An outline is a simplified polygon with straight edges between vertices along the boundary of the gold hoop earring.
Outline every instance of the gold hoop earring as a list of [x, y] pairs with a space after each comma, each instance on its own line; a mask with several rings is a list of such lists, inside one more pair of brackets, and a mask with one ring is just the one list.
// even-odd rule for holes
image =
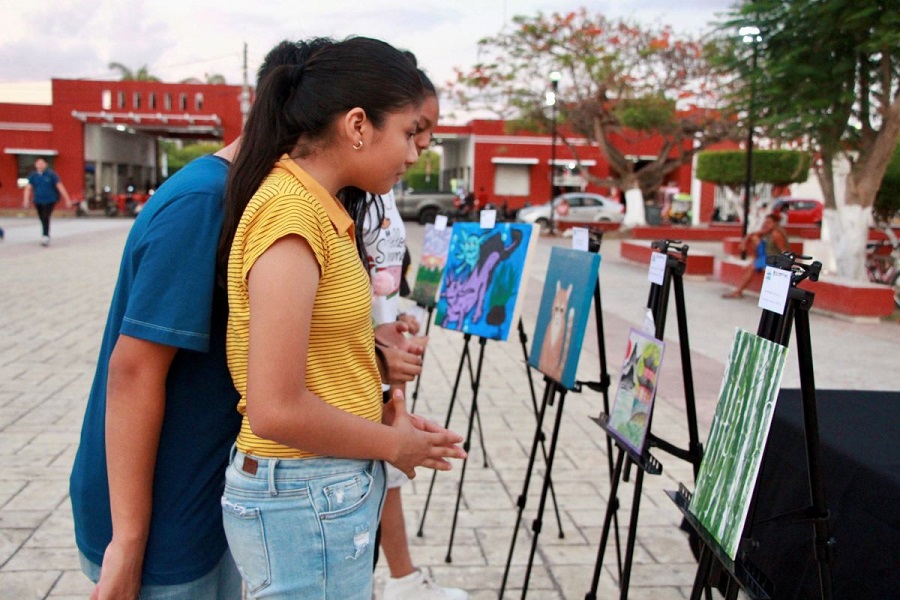
[[355, 150], [360, 150], [363, 146], [363, 140], [361, 139], [359, 139], [357, 143], [351, 147]]

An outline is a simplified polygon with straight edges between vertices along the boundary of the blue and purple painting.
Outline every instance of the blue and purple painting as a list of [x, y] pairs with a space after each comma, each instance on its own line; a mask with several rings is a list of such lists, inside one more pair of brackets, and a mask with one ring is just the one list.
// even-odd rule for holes
[[435, 316], [435, 323], [441, 327], [485, 338], [506, 341], [512, 327], [518, 321], [524, 296], [526, 277], [531, 251], [537, 240], [537, 225], [518, 223], [500, 223], [490, 229], [482, 229], [479, 223], [454, 223]]
[[578, 364], [595, 288], [597, 283], [601, 255], [578, 250], [553, 247], [540, 303], [531, 352], [528, 361], [530, 365], [568, 389], [574, 389]]

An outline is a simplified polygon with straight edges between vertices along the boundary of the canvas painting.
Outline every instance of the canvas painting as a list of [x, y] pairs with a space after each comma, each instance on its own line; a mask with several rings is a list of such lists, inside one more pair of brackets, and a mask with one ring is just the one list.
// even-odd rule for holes
[[568, 389], [575, 388], [577, 368], [597, 281], [601, 256], [597, 254], [578, 250], [554, 247], [551, 254], [541, 299], [532, 346], [528, 361], [530, 365]]
[[707, 444], [697, 479], [696, 487], [689, 509], [720, 544], [733, 560], [737, 553], [773, 415], [787, 354], [787, 348], [743, 330], [737, 330], [728, 360]]
[[482, 229], [479, 223], [459, 222], [453, 225], [449, 249], [435, 314], [435, 323], [445, 328], [485, 338], [506, 341], [511, 329], [518, 321], [524, 296], [530, 257], [538, 235], [537, 225], [518, 223], [500, 223], [490, 229]]
[[425, 229], [423, 247], [413, 289], [410, 297], [416, 304], [425, 308], [432, 308], [436, 305], [437, 297], [448, 253], [452, 231], [449, 227], [439, 230], [430, 222]]
[[616, 438], [638, 454], [643, 454], [650, 425], [659, 372], [664, 355], [665, 343], [649, 335], [631, 328], [629, 335], [618, 387], [610, 412], [609, 427]]

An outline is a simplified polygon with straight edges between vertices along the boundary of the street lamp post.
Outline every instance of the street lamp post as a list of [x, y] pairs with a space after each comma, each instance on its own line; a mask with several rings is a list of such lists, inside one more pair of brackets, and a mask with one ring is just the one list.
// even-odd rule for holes
[[750, 203], [752, 196], [753, 181], [752, 172], [752, 162], [754, 118], [755, 76], [757, 67], [758, 43], [761, 39], [759, 27], [754, 26], [746, 26], [738, 29], [744, 43], [752, 44], [752, 51], [750, 81], [750, 95], [748, 108], [747, 123], [746, 164], [744, 210], [742, 229], [742, 237], [747, 238], [748, 230]]
[[561, 77], [560, 71], [552, 71], [549, 75], [551, 85], [551, 89], [546, 96], [546, 104], [551, 107], [551, 144], [550, 175], [550, 199], [548, 203], [549, 209], [549, 229], [550, 235], [554, 235], [554, 208], [552, 203], [554, 196], [554, 188], [556, 153], [557, 121], [556, 112], [558, 84]]

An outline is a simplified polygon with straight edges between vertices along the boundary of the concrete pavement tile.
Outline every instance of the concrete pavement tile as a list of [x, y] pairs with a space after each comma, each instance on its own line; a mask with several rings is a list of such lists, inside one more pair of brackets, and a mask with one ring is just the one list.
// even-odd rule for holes
[[25, 529], [32, 530], [37, 528], [47, 517], [46, 511], [5, 511], [0, 511], [0, 530], [9, 529]]
[[66, 548], [70, 550], [74, 533], [74, 524], [72, 514], [67, 504], [65, 507], [54, 512], [39, 525], [25, 545], [26, 548]]
[[[591, 589], [593, 581], [593, 564], [587, 567], [583, 565], [557, 565], [553, 567], [554, 578], [560, 589], [563, 598], [583, 598]], [[596, 597], [601, 599], [610, 598], [618, 598], [619, 594], [618, 586], [604, 569], [597, 583]]]
[[511, 505], [507, 491], [494, 477], [489, 481], [466, 481], [463, 487], [463, 493], [466, 500], [467, 507], [473, 509], [504, 508]]
[[67, 484], [60, 485], [59, 481], [54, 479], [48, 480], [40, 480], [36, 479], [31, 481], [4, 506], [6, 510], [38, 510], [42, 509], [53, 510], [67, 497]]
[[629, 600], [681, 600], [689, 596], [689, 589], [686, 596], [682, 588], [671, 586], [637, 587], [630, 586], [628, 596]]
[[80, 569], [78, 555], [74, 546], [66, 548], [32, 548], [25, 546], [18, 550], [0, 570], [9, 572], [14, 571], [25, 571], [34, 570], [36, 564], [49, 571], [72, 571]]
[[57, 461], [61, 455], [71, 448], [72, 444], [70, 439], [69, 443], [45, 444], [31, 443], [17, 453], [15, 459], [19, 461], [25, 462], [40, 468], [51, 466]]
[[0, 495], [0, 507], [4, 507], [9, 501], [20, 493], [28, 484], [28, 478], [20, 478], [14, 479], [6, 477], [0, 479]]
[[668, 526], [653, 526], [645, 525], [640, 528], [637, 538], [638, 542], [652, 557], [654, 561], [661, 563], [673, 563], [690, 562], [694, 560], [688, 541], [688, 535], [676, 527]]
[[[513, 537], [513, 522], [508, 527], [496, 528], [480, 527], [476, 534], [484, 550], [489, 565], [505, 565], [509, 557], [509, 550]], [[523, 520], [518, 529], [511, 565], [523, 565], [528, 564], [533, 537], [530, 520]], [[539, 547], [534, 555], [533, 564], [537, 565], [545, 563]], [[555, 536], [557, 531], [551, 529], [550, 533]]]
[[4, 527], [0, 529], [0, 571], [5, 570], [7, 563], [22, 546], [31, 534], [30, 529], [18, 528], [10, 528]]
[[664, 587], [668, 586], [691, 587], [697, 571], [697, 564], [693, 562], [661, 564], [657, 563], [635, 563], [630, 578], [630, 589], [644, 587]]
[[[540, 542], [542, 554], [547, 563], [555, 568], [558, 565], [571, 565], [588, 566], [593, 567], [596, 561], [596, 552], [597, 548], [582, 542], [566, 544], [556, 538], [552, 540], [544, 538], [543, 533]], [[614, 558], [614, 549], [611, 554]]]
[[[11, 431], [0, 431], [0, 456], [12, 455], [18, 452], [36, 437], [34, 433]], [[70, 435], [68, 441], [72, 441]]]
[[44, 600], [61, 574], [59, 571], [47, 570], [41, 570], [10, 572], [0, 571], [0, 588], [3, 592], [3, 598], [22, 600]]
[[64, 571], [54, 586], [50, 593], [49, 598], [56, 600], [60, 600], [66, 597], [77, 597], [83, 600], [90, 595], [94, 587], [92, 583], [80, 570], [76, 571]]
[[[476, 546], [458, 544], [454, 543], [454, 547], [450, 550], [451, 564], [467, 570], [474, 566], [484, 566], [486, 561], [480, 549]], [[430, 545], [416, 546], [413, 560], [419, 565], [432, 565], [445, 564], [448, 553], [447, 538], [444, 538], [439, 545]]]

